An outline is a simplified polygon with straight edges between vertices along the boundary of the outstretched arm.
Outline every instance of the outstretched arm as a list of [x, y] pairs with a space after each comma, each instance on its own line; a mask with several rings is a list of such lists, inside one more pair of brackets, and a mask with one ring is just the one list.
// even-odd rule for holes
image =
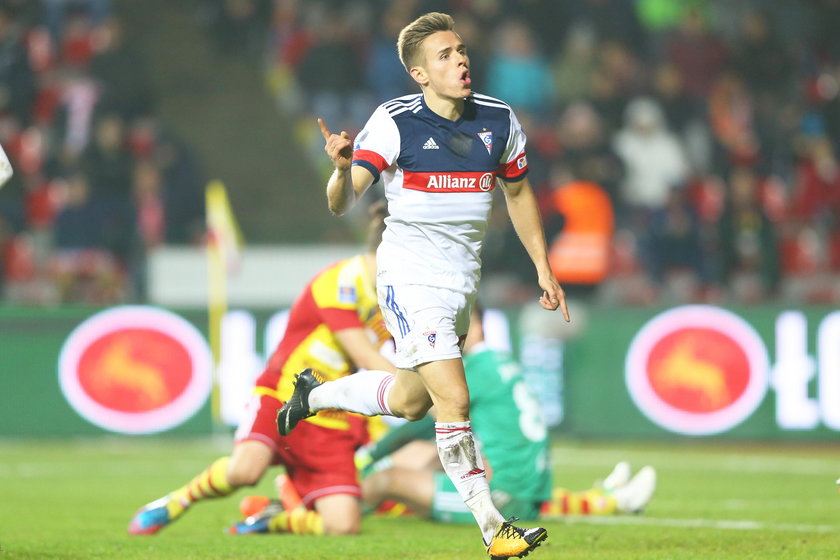
[[538, 276], [538, 282], [543, 291], [539, 301], [543, 308], [552, 311], [560, 308], [566, 321], [570, 320], [564, 292], [557, 281], [552, 272], [548, 261], [545, 237], [540, 215], [532, 188], [527, 177], [515, 182], [500, 181], [505, 196], [509, 214], [515, 230], [522, 243], [535, 266]]
[[371, 342], [366, 330], [363, 328], [348, 328], [335, 331], [335, 336], [356, 367], [371, 370], [381, 370], [396, 373], [396, 367], [385, 357], [380, 352]]
[[351, 209], [355, 203], [373, 182], [374, 178], [370, 171], [360, 166], [352, 166], [353, 156], [353, 145], [348, 133], [342, 130], [340, 134], [331, 133], [323, 120], [319, 118], [318, 122], [322, 134], [325, 140], [325, 150], [332, 162], [335, 170], [328, 181], [326, 191], [329, 209], [334, 215], [342, 215]]

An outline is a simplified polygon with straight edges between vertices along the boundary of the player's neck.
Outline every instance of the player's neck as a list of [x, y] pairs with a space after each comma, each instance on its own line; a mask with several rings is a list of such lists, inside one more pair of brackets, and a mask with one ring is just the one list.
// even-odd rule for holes
[[423, 94], [425, 102], [431, 111], [444, 118], [452, 121], [456, 121], [462, 116], [464, 109], [464, 98], [451, 98], [441, 96], [429, 88], [425, 88]]

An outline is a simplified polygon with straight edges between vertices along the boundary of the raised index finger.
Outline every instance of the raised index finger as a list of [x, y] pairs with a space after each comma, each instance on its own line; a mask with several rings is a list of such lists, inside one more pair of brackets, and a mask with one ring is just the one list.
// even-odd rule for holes
[[317, 121], [319, 125], [322, 134], [325, 140], [328, 140], [331, 134], [324, 121], [320, 118], [318, 118]]

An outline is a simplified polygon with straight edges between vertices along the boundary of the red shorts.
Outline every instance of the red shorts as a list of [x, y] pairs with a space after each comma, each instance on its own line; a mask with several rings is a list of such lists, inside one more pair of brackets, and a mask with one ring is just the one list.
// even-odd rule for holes
[[362, 497], [354, 460], [355, 451], [364, 444], [367, 436], [366, 420], [358, 416], [347, 414], [350, 429], [334, 429], [316, 425], [306, 421], [300, 422], [288, 436], [280, 436], [276, 426], [276, 414], [282, 403], [272, 396], [254, 394], [248, 404], [245, 416], [236, 433], [235, 443], [248, 440], [260, 441], [273, 449], [275, 453], [273, 464], [281, 464], [285, 466], [288, 475], [307, 508], [311, 507], [314, 501], [323, 497], [336, 494], [347, 494]]

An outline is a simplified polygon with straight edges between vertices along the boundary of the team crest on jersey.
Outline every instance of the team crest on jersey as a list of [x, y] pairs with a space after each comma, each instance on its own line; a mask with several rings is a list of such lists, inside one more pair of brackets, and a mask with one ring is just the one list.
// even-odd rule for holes
[[477, 133], [478, 137], [480, 138], [488, 153], [490, 155], [492, 150], [493, 144], [493, 131], [485, 131]]
[[429, 343], [430, 346], [434, 348], [436, 340], [436, 331], [426, 331], [428, 332], [423, 333]]
[[339, 286], [339, 301], [343, 303], [356, 303], [356, 292], [354, 286]]

